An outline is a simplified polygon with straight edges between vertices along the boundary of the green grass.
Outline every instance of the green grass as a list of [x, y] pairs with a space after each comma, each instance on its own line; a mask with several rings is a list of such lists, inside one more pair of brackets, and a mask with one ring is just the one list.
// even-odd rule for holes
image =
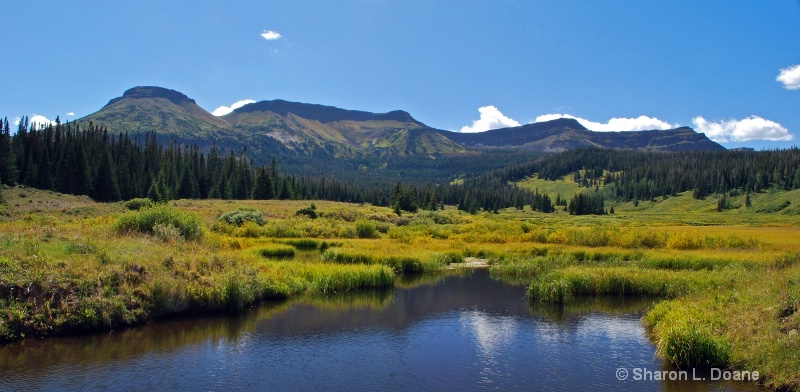
[[323, 259], [328, 262], [340, 264], [378, 264], [387, 266], [400, 273], [413, 273], [437, 271], [441, 270], [454, 259], [447, 255], [438, 255], [424, 259], [419, 257], [398, 255], [394, 256], [379, 256], [363, 253], [356, 253], [345, 251], [338, 249], [331, 249], [323, 252]]
[[586, 189], [586, 188], [581, 187], [570, 178], [572, 176], [565, 176], [564, 178], [554, 181], [544, 180], [535, 176], [533, 177], [527, 178], [517, 183], [521, 187], [531, 190], [538, 190], [539, 193], [546, 194], [555, 202], [558, 194], [563, 198], [568, 200], [578, 193]]
[[266, 258], [274, 258], [278, 259], [289, 258], [293, 258], [295, 255], [295, 248], [290, 246], [281, 246], [278, 245], [265, 248], [261, 248], [257, 251], [260, 256]]
[[527, 294], [530, 299], [558, 303], [565, 303], [571, 301], [576, 295], [606, 295], [611, 294], [633, 296], [655, 296], [672, 298], [692, 293], [702, 289], [718, 285], [722, 282], [714, 275], [708, 273], [691, 271], [643, 270], [636, 267], [581, 267], [571, 266], [565, 268], [552, 271], [535, 280], [528, 288]]
[[[323, 242], [318, 240], [310, 239], [291, 239], [287, 240], [280, 241], [285, 244], [290, 245], [299, 250], [306, 250], [321, 249]], [[327, 242], [325, 247], [327, 249]]]

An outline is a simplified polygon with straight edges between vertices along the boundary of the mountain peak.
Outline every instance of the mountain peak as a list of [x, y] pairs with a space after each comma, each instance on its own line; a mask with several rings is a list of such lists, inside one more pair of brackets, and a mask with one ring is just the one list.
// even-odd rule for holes
[[121, 97], [115, 98], [109, 101], [108, 106], [120, 100], [127, 98], [131, 98], [135, 99], [142, 98], [164, 98], [175, 104], [180, 105], [186, 103], [196, 104], [195, 101], [184, 94], [175, 90], [154, 86], [139, 86], [126, 90]]
[[579, 130], [589, 130], [573, 118], [563, 117], [552, 120], [542, 122], [539, 124], [546, 124], [547, 126], [560, 127], [564, 127], [573, 128]]

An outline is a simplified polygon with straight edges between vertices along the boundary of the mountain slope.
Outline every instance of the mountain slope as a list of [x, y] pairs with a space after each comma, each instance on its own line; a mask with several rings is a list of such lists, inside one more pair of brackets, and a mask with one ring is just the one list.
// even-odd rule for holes
[[363, 154], [418, 155], [431, 155], [445, 153], [458, 153], [466, 151], [463, 147], [423, 124], [404, 111], [394, 111], [386, 113], [374, 113], [342, 109], [329, 106], [275, 100], [252, 103], [237, 109], [223, 118], [235, 128], [248, 134], [268, 136], [280, 141], [285, 145], [292, 148], [302, 148], [311, 143], [321, 148], [332, 150], [337, 155], [351, 154], [355, 151]]
[[678, 151], [701, 150], [707, 151], [724, 150], [722, 146], [710, 140], [706, 136], [687, 127], [665, 130], [610, 132], [596, 132], [588, 130], [575, 119], [562, 118], [549, 121], [476, 133], [463, 133], [439, 131], [446, 137], [468, 148], [517, 148], [534, 151], [559, 152], [575, 148], [590, 147], [663, 151]]

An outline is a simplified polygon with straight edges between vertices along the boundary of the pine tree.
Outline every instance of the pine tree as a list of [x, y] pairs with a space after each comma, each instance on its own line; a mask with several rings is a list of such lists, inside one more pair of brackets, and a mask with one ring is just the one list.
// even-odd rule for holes
[[274, 198], [273, 189], [273, 185], [271, 177], [265, 167], [261, 166], [258, 171], [255, 181], [252, 198], [256, 200], [266, 200]]
[[15, 185], [18, 174], [16, 170], [16, 160], [11, 138], [9, 124], [7, 118], [4, 118], [0, 124], [0, 184]]
[[110, 156], [110, 152], [107, 150], [101, 153], [101, 159], [98, 167], [98, 171], [94, 183], [92, 195], [93, 199], [106, 202], [119, 200], [119, 189], [112, 161]]
[[196, 176], [193, 172], [191, 162], [184, 162], [176, 193], [176, 198], [190, 199], [199, 197], [199, 187], [197, 181]]

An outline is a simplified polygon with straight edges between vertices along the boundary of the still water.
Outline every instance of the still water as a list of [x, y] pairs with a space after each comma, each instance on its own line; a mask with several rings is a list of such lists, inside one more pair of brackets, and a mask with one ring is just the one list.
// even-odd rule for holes
[[[590, 298], [565, 307], [527, 303], [523, 286], [513, 286], [491, 279], [486, 269], [452, 276], [423, 276], [399, 282], [394, 289], [324, 297], [305, 298], [274, 304], [267, 304], [240, 314], [164, 321], [130, 329], [75, 337], [25, 341], [0, 347], [0, 390], [312, 390], [335, 391], [414, 390], [666, 390], [670, 391], [757, 390], [753, 385], [739, 382], [665, 381], [632, 381], [634, 368], [655, 372], [666, 369], [655, 356], [655, 347], [648, 341], [639, 320], [650, 300], [617, 298]], [[621, 381], [616, 377], [619, 367], [628, 370], [628, 380]]]

